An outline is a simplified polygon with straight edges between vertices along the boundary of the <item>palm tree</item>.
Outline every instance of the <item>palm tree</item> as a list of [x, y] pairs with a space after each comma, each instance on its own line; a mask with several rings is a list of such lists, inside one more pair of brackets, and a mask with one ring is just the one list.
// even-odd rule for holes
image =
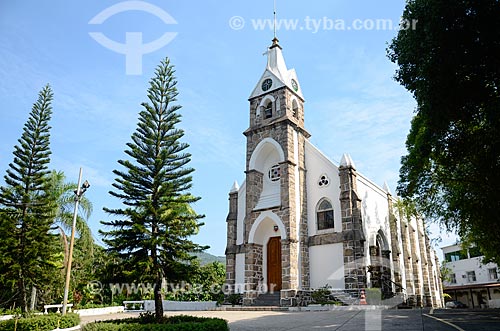
[[[77, 188], [77, 184], [65, 182], [66, 176], [62, 171], [57, 171], [53, 170], [49, 175], [51, 200], [53, 203], [53, 208], [52, 212], [54, 220], [54, 225], [56, 225], [60, 232], [65, 254], [64, 255], [64, 266], [67, 266], [69, 251], [67, 233], [71, 232], [75, 200], [75, 196], [74, 192]], [[87, 222], [93, 210], [92, 204], [85, 196], [81, 196], [79, 203], [78, 215], [76, 221], [75, 233], [79, 237], [82, 250], [87, 251], [91, 256], [93, 253], [93, 239], [92, 234]]]

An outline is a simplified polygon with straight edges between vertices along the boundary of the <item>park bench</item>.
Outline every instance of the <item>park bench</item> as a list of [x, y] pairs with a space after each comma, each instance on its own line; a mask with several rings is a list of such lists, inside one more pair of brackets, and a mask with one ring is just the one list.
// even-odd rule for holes
[[[144, 311], [144, 300], [140, 301], [123, 301], [124, 310], [127, 311]], [[130, 305], [132, 306], [132, 309], [128, 309], [129, 304]], [[138, 309], [136, 309], [137, 306], [141, 307]]]
[[[47, 314], [49, 309], [57, 308], [57, 312], [60, 313], [63, 306], [63, 304], [54, 304], [50, 305], [44, 305], [44, 314]], [[67, 304], [68, 310], [71, 311], [71, 309], [73, 306], [73, 304]]]

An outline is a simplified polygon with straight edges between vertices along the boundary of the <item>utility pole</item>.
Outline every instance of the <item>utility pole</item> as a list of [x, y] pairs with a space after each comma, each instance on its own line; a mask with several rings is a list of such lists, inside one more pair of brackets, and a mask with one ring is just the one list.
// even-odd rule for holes
[[63, 305], [62, 310], [62, 314], [65, 315], [67, 311], [68, 297], [70, 282], [71, 267], [72, 263], [73, 251], [75, 237], [76, 219], [77, 221], [79, 201], [81, 197], [90, 186], [88, 180], [81, 184], [82, 176], [82, 168], [80, 168], [78, 181], [77, 188], [75, 191], [75, 205], [73, 217], [71, 236], [70, 242], [69, 255], [67, 260], [66, 273], [66, 278], [65, 283]]

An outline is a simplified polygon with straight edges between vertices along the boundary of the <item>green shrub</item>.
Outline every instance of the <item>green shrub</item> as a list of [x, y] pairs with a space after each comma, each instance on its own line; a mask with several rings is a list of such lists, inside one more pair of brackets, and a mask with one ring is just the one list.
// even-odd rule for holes
[[238, 293], [234, 293], [227, 296], [226, 301], [233, 305], [241, 305], [242, 303], [243, 298], [242, 294]]
[[330, 287], [327, 285], [316, 290], [311, 294], [311, 298], [312, 298], [314, 303], [317, 304], [321, 304], [323, 305], [335, 300], [332, 299], [334, 299], [331, 295]]
[[82, 330], [85, 331], [126, 331], [130, 330], [139, 331], [172, 331], [176, 330], [181, 331], [228, 331], [229, 329], [226, 321], [218, 318], [210, 318], [181, 315], [164, 318], [158, 323], [152, 321], [154, 315], [150, 314], [146, 314], [137, 319], [132, 318], [112, 321], [90, 323], [84, 326]]
[[1, 309], [0, 307], [0, 315], [21, 315], [21, 313], [22, 313], [20, 308], [12, 309]]
[[16, 328], [16, 331], [49, 331], [58, 328], [69, 328], [78, 325], [80, 322], [79, 316], [73, 313], [69, 313], [64, 316], [60, 314], [52, 314], [40, 315], [32, 317], [24, 318], [17, 318], [5, 321], [0, 322], [0, 331], [12, 331]]

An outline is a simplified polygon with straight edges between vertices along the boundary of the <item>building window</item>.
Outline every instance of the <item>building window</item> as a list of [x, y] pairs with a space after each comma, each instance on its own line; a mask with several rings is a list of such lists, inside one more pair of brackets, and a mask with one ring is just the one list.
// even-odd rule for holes
[[275, 165], [271, 167], [268, 173], [269, 179], [274, 182], [280, 180], [281, 174], [281, 170], [279, 165]]
[[273, 82], [270, 78], [266, 79], [262, 82], [261, 87], [264, 92], [269, 90], [272, 86]]
[[489, 276], [489, 280], [497, 280], [498, 278], [497, 268], [490, 268], [492, 269], [488, 269]]
[[264, 118], [267, 119], [272, 117], [272, 103], [273, 102], [269, 101], [264, 108]]
[[476, 280], [476, 278], [475, 271], [468, 271], [467, 274], [467, 278], [468, 282], [475, 282]]
[[294, 99], [292, 102], [292, 112], [294, 117], [297, 118], [298, 118], [298, 104], [296, 100]]
[[326, 174], [322, 174], [324, 175], [321, 175], [319, 181], [318, 180], [318, 185], [321, 187], [325, 187], [329, 185], [329, 179], [327, 175]]
[[320, 201], [320, 202], [317, 209], [317, 220], [318, 230], [322, 230], [334, 228], [333, 208], [331, 204], [327, 199], [324, 199]]
[[461, 251], [448, 252], [450, 253], [445, 253], [445, 258], [446, 262], [451, 262], [456, 261], [463, 260], [468, 258], [467, 254], [467, 250], [459, 250]]
[[456, 281], [456, 275], [457, 274], [453, 273], [451, 274], [450, 275], [449, 280], [450, 284], [454, 284], [458, 283]]

